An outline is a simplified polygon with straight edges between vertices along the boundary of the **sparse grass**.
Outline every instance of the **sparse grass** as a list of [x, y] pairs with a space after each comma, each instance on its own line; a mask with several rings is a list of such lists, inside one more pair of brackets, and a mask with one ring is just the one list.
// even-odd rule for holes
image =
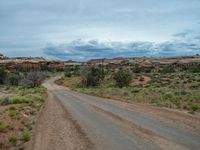
[[14, 107], [10, 107], [9, 110], [9, 115], [12, 119], [16, 119], [16, 118], [18, 114], [18, 110]]
[[32, 125], [29, 123], [24, 123], [24, 125], [30, 132], [32, 129]]
[[6, 105], [10, 104], [9, 101], [10, 100], [6, 97], [7, 98], [0, 98], [0, 105]]
[[[135, 74], [134, 82], [130, 86], [121, 88], [116, 87], [115, 84], [110, 75], [106, 75], [105, 79], [101, 85], [96, 87], [91, 88], [87, 88], [83, 87], [80, 83], [75, 82], [67, 85], [65, 84], [64, 85], [69, 87], [74, 90], [87, 94], [94, 95], [102, 97], [128, 101], [133, 102], [149, 103], [161, 106], [172, 108], [182, 109], [193, 110], [195, 111], [199, 109], [200, 105], [200, 92], [199, 94], [200, 86], [200, 74], [195, 73], [180, 72], [182, 73], [168, 73], [164, 74], [160, 73], [138, 74]], [[62, 81], [64, 83], [73, 81], [73, 77], [71, 78], [63, 78]], [[146, 75], [151, 80], [146, 81], [140, 80], [141, 76], [145, 80]]]
[[29, 103], [29, 100], [22, 96], [14, 96], [16, 97], [6, 98], [1, 98], [0, 101], [0, 105], [5, 105], [16, 104]]
[[137, 87], [133, 87], [131, 91], [131, 93], [136, 93], [140, 92], [141, 89]]
[[[8, 142], [3, 142], [1, 146], [0, 144], [0, 149], [18, 149], [18, 147], [23, 147], [23, 143], [28, 142], [31, 138], [30, 133], [32, 129], [34, 124], [34, 120], [35, 116], [37, 113], [41, 108], [44, 102], [45, 98], [46, 89], [42, 87], [32, 88], [27, 88], [19, 86], [12, 86], [8, 87], [0, 86], [0, 90], [1, 90], [6, 93], [8, 93], [8, 97], [6, 98], [1, 98], [0, 101], [0, 106], [4, 111], [0, 115], [0, 119], [4, 118], [6, 119], [4, 122], [8, 120], [7, 124], [3, 123], [0, 123], [0, 133], [5, 133], [5, 136], [0, 141], [6, 141]], [[21, 141], [17, 142], [19, 138]], [[17, 133], [19, 134], [14, 134]]]
[[9, 125], [4, 124], [0, 122], [0, 133], [5, 132], [9, 129]]

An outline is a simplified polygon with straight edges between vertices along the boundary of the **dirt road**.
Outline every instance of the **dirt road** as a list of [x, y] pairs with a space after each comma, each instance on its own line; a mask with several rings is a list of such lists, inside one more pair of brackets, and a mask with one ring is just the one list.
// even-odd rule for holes
[[174, 150], [178, 149], [182, 150], [187, 149], [191, 149], [195, 150], [200, 149], [200, 115], [193, 115], [183, 112], [148, 105], [136, 104], [132, 104], [90, 96], [72, 91], [68, 89], [54, 84], [54, 79], [50, 79], [44, 84], [48, 89], [49, 95], [49, 99], [42, 113], [37, 130], [34, 146], [34, 150], [70, 150], [74, 149], [111, 150], [131, 150], [146, 149], [150, 150], [159, 149]]

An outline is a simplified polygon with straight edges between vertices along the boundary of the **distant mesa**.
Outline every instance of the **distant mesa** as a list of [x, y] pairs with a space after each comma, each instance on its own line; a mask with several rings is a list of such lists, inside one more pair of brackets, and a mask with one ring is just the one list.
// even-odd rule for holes
[[64, 61], [64, 64], [67, 65], [82, 65], [84, 63], [71, 60], [67, 60], [69, 61]]
[[37, 62], [35, 63], [39, 62], [43, 62], [47, 60], [46, 59], [42, 57], [9, 57], [11, 58], [4, 56], [6, 55], [4, 55], [0, 53], [0, 57], [1, 63], [6, 62], [4, 63], [15, 62], [20, 62], [18, 63], [23, 62]]
[[0, 53], [0, 60], [2, 60], [6, 57], [4, 55]]
[[113, 58], [107, 59], [109, 58], [96, 59], [92, 59], [88, 61], [82, 62], [70, 60], [62, 61], [49, 61], [42, 57], [10, 57], [12, 58], [7, 57], [2, 54], [0, 54], [0, 66], [9, 64], [13, 66], [16, 66], [16, 64], [23, 64], [23, 66], [40, 66], [37, 64], [45, 64], [49, 66], [64, 68], [66, 66], [90, 65], [114, 65], [121, 64], [125, 65], [132, 64], [139, 64], [144, 66], [146, 65], [150, 66], [155, 65], [161, 65], [179, 63], [200, 63], [200, 55], [198, 54], [191, 56], [163, 57], [150, 57], [152, 58], [146, 57], [121, 57]]

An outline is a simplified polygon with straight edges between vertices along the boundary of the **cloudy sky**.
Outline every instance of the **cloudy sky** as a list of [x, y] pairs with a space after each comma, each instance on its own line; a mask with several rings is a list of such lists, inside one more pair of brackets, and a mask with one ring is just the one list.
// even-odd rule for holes
[[87, 60], [93, 58], [111, 57], [152, 56], [160, 56], [191, 55], [200, 53], [200, 0], [0, 0], [0, 52], [8, 56], [43, 56], [49, 59], [60, 59], [64, 60], [68, 59], [83, 60]]

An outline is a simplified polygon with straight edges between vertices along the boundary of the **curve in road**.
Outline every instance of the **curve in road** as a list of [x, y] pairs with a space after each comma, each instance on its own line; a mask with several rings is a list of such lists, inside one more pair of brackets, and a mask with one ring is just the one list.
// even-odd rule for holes
[[64, 87], [59, 86], [54, 84], [55, 77], [45, 82], [44, 86], [45, 85], [50, 93], [54, 96], [56, 100], [60, 101], [65, 109], [70, 113], [73, 118], [83, 130], [88, 137], [95, 146], [95, 149], [104, 150], [131, 150], [146, 149], [150, 150], [157, 149], [168, 149], [172, 150], [181, 149], [181, 150], [188, 149], [192, 149], [196, 150], [200, 148], [200, 117], [197, 115], [191, 115], [184, 112], [162, 108], [160, 108], [153, 106], [137, 104], [130, 104], [113, 100], [106, 99], [87, 95], [72, 91]]

